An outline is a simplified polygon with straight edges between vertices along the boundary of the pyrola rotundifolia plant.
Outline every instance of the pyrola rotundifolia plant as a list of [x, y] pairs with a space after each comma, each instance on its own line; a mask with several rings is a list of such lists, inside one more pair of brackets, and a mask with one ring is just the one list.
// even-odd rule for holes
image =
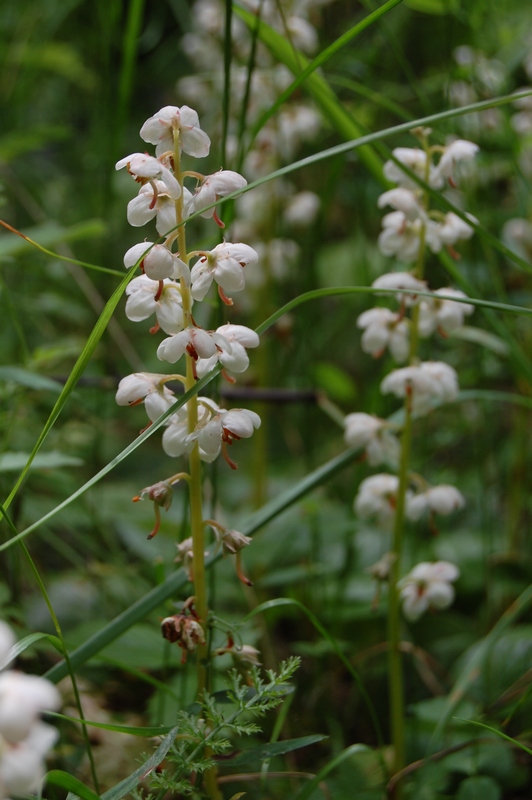
[[[186, 391], [218, 364], [230, 380], [247, 369], [249, 362], [248, 349], [258, 347], [259, 337], [253, 330], [238, 324], [224, 324], [216, 330], [206, 330], [195, 323], [193, 305], [212, 294], [214, 284], [224, 305], [232, 306], [232, 295], [245, 289], [246, 270], [258, 260], [257, 252], [244, 243], [224, 241], [211, 250], [191, 250], [187, 242], [185, 220], [196, 211], [224, 228], [215, 208], [217, 200], [245, 188], [246, 180], [236, 172], [223, 169], [209, 176], [182, 166], [183, 154], [198, 159], [209, 155], [210, 139], [200, 126], [197, 113], [189, 107], [166, 106], [143, 124], [140, 134], [144, 141], [155, 146], [155, 156], [134, 153], [117, 162], [116, 169], [125, 167], [140, 187], [138, 195], [128, 203], [127, 217], [131, 225], [138, 228], [154, 220], [160, 239], [157, 243], [144, 241], [131, 247], [124, 256], [125, 267], [140, 267], [142, 274], [132, 280], [127, 289], [126, 316], [139, 323], [155, 316], [151, 334], [162, 334], [156, 355], [163, 364], [180, 364], [182, 371], [165, 373], [134, 373], [121, 380], [115, 397], [119, 405], [144, 404], [150, 423], [156, 420], [177, 401], [168, 383], [180, 382]], [[181, 481], [187, 482], [190, 498], [190, 537], [179, 544], [179, 555], [194, 585], [193, 598], [186, 601], [183, 613], [162, 621], [163, 635], [183, 648], [183, 661], [189, 651], [197, 651], [199, 693], [206, 688], [206, 627], [208, 614], [204, 559], [206, 526], [212, 531], [224, 554], [235, 554], [239, 578], [249, 583], [241, 571], [240, 552], [251, 539], [203, 517], [201, 462], [213, 462], [221, 453], [231, 468], [237, 469], [229, 451], [234, 442], [251, 436], [261, 421], [255, 412], [245, 409], [224, 409], [211, 399], [194, 395], [187, 403], [167, 419], [161, 445], [168, 456], [188, 459], [188, 468], [143, 489], [137, 499], [149, 498], [154, 504], [156, 523], [148, 538], [156, 535], [160, 522], [160, 508], [169, 509], [174, 486]]]
[[430, 413], [440, 405], [455, 400], [458, 392], [458, 377], [454, 368], [442, 361], [422, 360], [422, 340], [437, 334], [445, 337], [461, 326], [474, 309], [462, 292], [451, 287], [431, 291], [425, 277], [426, 252], [438, 253], [444, 247], [456, 258], [455, 244], [472, 236], [473, 228], [460, 216], [430, 208], [429, 193], [419, 186], [416, 177], [431, 188], [441, 190], [448, 185], [455, 187], [460, 165], [473, 159], [478, 149], [476, 144], [458, 139], [444, 147], [429, 144], [429, 129], [418, 129], [413, 132], [422, 144], [417, 148], [396, 148], [384, 167], [385, 178], [398, 185], [380, 196], [378, 206], [393, 209], [384, 216], [378, 244], [381, 252], [409, 266], [380, 276], [372, 285], [381, 294], [394, 294], [396, 310], [378, 306], [362, 313], [356, 322], [362, 333], [362, 350], [378, 359], [387, 349], [399, 367], [388, 374], [381, 383], [381, 393], [393, 395], [403, 401], [403, 419], [400, 425], [360, 412], [350, 414], [344, 419], [346, 443], [364, 449], [370, 467], [390, 468], [362, 480], [353, 504], [358, 518], [372, 520], [392, 534], [389, 550], [370, 570], [377, 580], [388, 581], [389, 593], [388, 629], [391, 723], [396, 773], [404, 767], [404, 711], [402, 669], [400, 653], [400, 607], [408, 621], [414, 622], [427, 612], [447, 608], [454, 600], [453, 584], [459, 576], [459, 569], [449, 562], [419, 563], [403, 576], [402, 559], [407, 522], [425, 519], [434, 532], [436, 515], [451, 515], [466, 504], [461, 492], [452, 485], [432, 485], [423, 476], [411, 472], [410, 465], [413, 428], [417, 419]]

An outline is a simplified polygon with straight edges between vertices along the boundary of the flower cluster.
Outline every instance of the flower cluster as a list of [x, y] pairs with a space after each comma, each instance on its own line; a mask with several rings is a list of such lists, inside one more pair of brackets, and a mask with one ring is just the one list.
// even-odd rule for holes
[[[57, 729], [40, 721], [40, 716], [43, 711], [56, 710], [60, 707], [60, 695], [55, 686], [44, 678], [25, 674], [14, 670], [6, 670], [0, 676], [0, 798], [6, 798], [12, 795], [23, 795], [39, 791], [45, 772], [45, 757], [57, 740]], [[0, 620], [0, 663], [9, 659], [9, 651], [16, 642], [11, 630], [4, 622]]]
[[[131, 280], [127, 288], [126, 314], [131, 321], [140, 322], [156, 317], [149, 333], [165, 333], [157, 348], [158, 360], [174, 365], [184, 361], [183, 373], [133, 373], [120, 381], [116, 395], [117, 404], [124, 406], [144, 405], [150, 424], [167, 414], [161, 446], [169, 457], [189, 457], [190, 473], [182, 472], [145, 488], [134, 500], [150, 499], [154, 503], [155, 525], [148, 538], [153, 538], [160, 527], [160, 508], [169, 509], [175, 485], [184, 480], [192, 491], [202, 493], [198, 458], [210, 464], [221, 454], [233, 470], [238, 466], [228, 453], [233, 442], [251, 436], [262, 422], [255, 412], [245, 409], [224, 409], [208, 397], [194, 397], [172, 414], [177, 385], [191, 391], [197, 381], [217, 367], [231, 383], [250, 366], [248, 350], [259, 346], [259, 337], [254, 331], [242, 325], [226, 323], [213, 330], [198, 324], [193, 313], [194, 304], [205, 299], [215, 284], [224, 306], [233, 306], [232, 296], [245, 288], [247, 269], [258, 262], [258, 253], [246, 243], [223, 241], [210, 249], [188, 250], [184, 225], [192, 214], [198, 214], [224, 228], [215, 206], [222, 198], [240, 193], [246, 186], [246, 178], [231, 170], [221, 170], [208, 175], [182, 168], [183, 156], [201, 158], [209, 155], [210, 139], [201, 127], [197, 112], [186, 106], [165, 106], [142, 125], [139, 136], [146, 142], [155, 146], [155, 156], [137, 152], [118, 161], [116, 169], [125, 168], [140, 186], [138, 194], [128, 205], [127, 219], [135, 228], [154, 220], [161, 240], [137, 243], [124, 254], [124, 267], [141, 269], [141, 274]], [[165, 635], [187, 651], [205, 643], [200, 624], [189, 615], [177, 615], [163, 624]], [[236, 557], [238, 575], [246, 584], [252, 583], [242, 575], [239, 550], [250, 540], [211, 521], [196, 519], [195, 528], [212, 525], [218, 546]], [[194, 545], [191, 537], [178, 545], [179, 558], [193, 581]]]
[[[452, 402], [458, 395], [458, 377], [454, 368], [442, 361], [420, 361], [418, 355], [419, 342], [437, 333], [444, 338], [462, 326], [474, 309], [462, 292], [451, 287], [431, 291], [424, 277], [424, 252], [438, 253], [444, 246], [456, 258], [454, 247], [459, 241], [469, 239], [473, 232], [472, 225], [454, 213], [443, 213], [429, 208], [428, 195], [415, 180], [414, 175], [433, 188], [455, 187], [461, 165], [472, 160], [478, 150], [477, 144], [458, 138], [444, 147], [430, 145], [426, 128], [414, 131], [423, 144], [422, 148], [395, 148], [392, 159], [384, 165], [384, 176], [398, 186], [385, 192], [378, 200], [379, 208], [392, 207], [392, 211], [385, 215], [378, 244], [382, 253], [414, 266], [408, 271], [389, 272], [376, 279], [372, 287], [382, 295], [393, 295], [396, 309], [378, 306], [363, 312], [356, 322], [362, 332], [362, 350], [377, 359], [388, 349], [394, 361], [406, 365], [389, 372], [381, 382], [380, 391], [403, 400], [405, 422], [401, 441], [396, 437], [402, 426], [361, 412], [349, 414], [344, 420], [346, 444], [364, 449], [369, 466], [385, 465], [400, 474], [382, 472], [362, 480], [354, 502], [355, 513], [362, 519], [372, 519], [385, 529], [390, 529], [405, 520], [415, 522], [424, 518], [435, 533], [434, 515], [448, 515], [464, 507], [465, 501], [460, 491], [451, 485], [431, 486], [424, 478], [407, 472], [408, 456], [402, 458], [407, 425], [442, 404]], [[413, 621], [429, 608], [444, 608], [450, 604], [454, 595], [450, 582], [456, 579], [459, 570], [453, 565], [439, 562], [435, 564], [420, 564], [396, 585], [407, 617]], [[393, 552], [391, 563], [399, 562], [400, 552]], [[472, 216], [465, 214], [469, 222], [476, 222]]]

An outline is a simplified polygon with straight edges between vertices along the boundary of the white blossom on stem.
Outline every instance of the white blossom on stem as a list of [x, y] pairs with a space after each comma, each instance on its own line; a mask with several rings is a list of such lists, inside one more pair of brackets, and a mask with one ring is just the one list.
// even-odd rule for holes
[[167, 278], [176, 278], [188, 275], [188, 267], [178, 256], [174, 254], [164, 245], [160, 245], [145, 241], [133, 246], [126, 251], [123, 261], [126, 268], [130, 268], [139, 262], [139, 265], [147, 276], [155, 281], [161, 281]]
[[201, 300], [205, 297], [214, 279], [218, 285], [221, 297], [227, 305], [231, 303], [230, 299], [225, 294], [241, 291], [245, 285], [244, 267], [249, 264], [256, 263], [258, 259], [258, 253], [247, 244], [223, 242], [215, 247], [212, 251], [205, 252], [193, 266], [191, 271], [192, 295], [195, 300]]
[[126, 315], [131, 321], [138, 322], [149, 318], [152, 314], [156, 314], [157, 324], [166, 334], [175, 334], [181, 331], [184, 325], [184, 320], [181, 295], [178, 284], [168, 279], [162, 281], [153, 281], [146, 275], [140, 275], [129, 283], [125, 290], [128, 297], [125, 308]]
[[[393, 156], [422, 179], [425, 179], [427, 163], [427, 152], [418, 148], [411, 148], [397, 147], [392, 152]], [[384, 164], [383, 171], [385, 177], [390, 181], [398, 184], [402, 187], [414, 190], [418, 190], [418, 185], [402, 170], [400, 166], [390, 159]], [[443, 184], [442, 177], [433, 164], [429, 164], [428, 182], [432, 188], [440, 188]]]
[[174, 149], [174, 130], [179, 132], [178, 139], [180, 150], [187, 154], [197, 158], [205, 157], [209, 154], [210, 146], [210, 140], [207, 134], [201, 129], [197, 112], [185, 105], [180, 108], [175, 106], [165, 106], [143, 124], [140, 131], [140, 135], [143, 140], [152, 144], [156, 145], [156, 152], [158, 156]]
[[402, 212], [409, 221], [413, 221], [419, 218], [424, 218], [425, 214], [419, 203], [417, 192], [403, 187], [397, 187], [397, 188], [389, 190], [378, 197], [378, 207], [383, 208], [389, 205], [396, 210]]
[[392, 393], [399, 398], [411, 397], [412, 411], [419, 415], [427, 414], [435, 403], [450, 402], [456, 398], [458, 390], [458, 380], [456, 372], [453, 368], [443, 362], [424, 362], [417, 366], [408, 366], [393, 371], [386, 376], [381, 383], [381, 390], [384, 394]]
[[170, 196], [175, 200], [181, 196], [181, 186], [171, 171], [163, 164], [158, 159], [143, 153], [134, 153], [118, 161], [115, 166], [116, 171], [126, 166], [128, 171], [136, 181], [142, 184], [159, 180], [163, 182]]
[[396, 475], [381, 473], [372, 476], [362, 481], [354, 502], [354, 509], [356, 514], [363, 519], [368, 519], [375, 516], [379, 524], [384, 528], [388, 529], [394, 519], [399, 483], [399, 479]]
[[463, 325], [465, 317], [473, 313], [475, 307], [467, 303], [457, 302], [450, 299], [444, 299], [440, 295], [466, 299], [466, 295], [459, 290], [448, 287], [434, 291], [432, 298], [422, 298], [419, 307], [419, 332], [422, 337], [427, 337], [437, 330], [444, 336]]
[[403, 612], [409, 621], [417, 621], [427, 610], [432, 609], [440, 610], [449, 607], [454, 599], [454, 589], [452, 584], [459, 576], [459, 569], [451, 562], [441, 561], [437, 562], [422, 562], [418, 564], [397, 584], [403, 604]]
[[[439, 240], [441, 246], [451, 247], [460, 240], [467, 240], [471, 238], [475, 230], [461, 218], [453, 212], [449, 212], [445, 216], [442, 222], [438, 223], [434, 229], [435, 237], [435, 241]], [[476, 218], [471, 215], [467, 215], [473, 222], [477, 222]], [[433, 252], [438, 252], [438, 250], [433, 250]]]
[[416, 521], [420, 519], [424, 513], [435, 513], [446, 516], [465, 506], [465, 500], [462, 494], [454, 486], [448, 485], [440, 485], [430, 488], [423, 492], [409, 497], [407, 503], [406, 514], [409, 519]]
[[455, 171], [458, 163], [472, 160], [477, 154], [479, 149], [478, 145], [466, 140], [456, 139], [445, 148], [436, 168], [436, 174], [441, 176], [441, 186], [446, 179], [452, 186], [455, 186]]
[[216, 333], [221, 335], [231, 344], [231, 352], [223, 350], [218, 352], [209, 359], [199, 359], [196, 366], [198, 377], [202, 377], [212, 370], [219, 361], [230, 373], [242, 373], [249, 367], [249, 357], [245, 348], [256, 348], [260, 342], [258, 334], [251, 329], [244, 326], [228, 323], [217, 328]]
[[361, 342], [363, 351], [377, 358], [381, 356], [388, 346], [392, 356], [399, 364], [408, 358], [409, 350], [409, 328], [408, 323], [401, 315], [386, 308], [376, 307], [363, 312], [357, 319], [357, 327], [364, 330]]
[[190, 440], [197, 440], [205, 461], [214, 461], [222, 451], [227, 462], [233, 469], [237, 466], [230, 458], [227, 452], [227, 445], [231, 445], [233, 441], [243, 438], [248, 438], [253, 434], [254, 430], [259, 428], [261, 423], [259, 415], [252, 411], [245, 409], [236, 409], [228, 410], [220, 409], [217, 414], [213, 415], [205, 425], [199, 425], [190, 436]]
[[397, 466], [400, 450], [399, 440], [390, 432], [387, 421], [362, 412], [347, 414], [344, 420], [344, 440], [348, 446], [365, 448], [368, 462], [370, 466], [376, 466], [384, 462], [392, 467]]
[[427, 286], [426, 282], [418, 279], [410, 272], [392, 272], [383, 274], [372, 283], [372, 288], [383, 290], [405, 290], [405, 294], [398, 294], [394, 293], [398, 301], [407, 305], [411, 305], [418, 301], [417, 292], [427, 292]]
[[115, 399], [119, 406], [134, 406], [144, 402], [149, 419], [153, 422], [170, 408], [176, 400], [174, 393], [165, 385], [168, 375], [147, 373], [134, 373], [122, 379], [119, 384]]
[[[174, 199], [170, 194], [165, 184], [158, 179], [142, 186], [137, 196], [128, 203], [127, 210], [127, 218], [130, 225], [134, 227], [141, 227], [156, 217], [156, 229], [161, 236], [165, 236], [168, 232], [176, 226], [176, 212]], [[193, 212], [193, 196], [187, 188], [183, 187], [182, 191], [183, 203], [183, 218], [185, 219]]]
[[176, 363], [186, 351], [196, 362], [199, 358], [209, 358], [221, 350], [231, 353], [232, 348], [227, 339], [215, 332], [209, 332], [197, 327], [190, 327], [162, 341], [159, 346], [157, 352], [158, 359]]
[[212, 218], [215, 212], [215, 207], [205, 209], [215, 203], [221, 198], [227, 196], [244, 188], [247, 184], [247, 180], [240, 174], [230, 170], [222, 170], [205, 177], [193, 196], [194, 211], [199, 211], [204, 218]]

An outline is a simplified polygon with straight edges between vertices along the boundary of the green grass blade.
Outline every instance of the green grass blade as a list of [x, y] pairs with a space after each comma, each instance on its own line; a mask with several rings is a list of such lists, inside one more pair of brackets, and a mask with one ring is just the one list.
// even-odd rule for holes
[[5, 657], [0, 662], [0, 670], [4, 669], [12, 662], [23, 652], [30, 647], [36, 642], [45, 639], [51, 643], [57, 651], [63, 654], [64, 651], [61, 642], [58, 637], [51, 634], [39, 633], [34, 633], [25, 637], [19, 641], [13, 646]]
[[493, 733], [511, 743], [515, 746], [522, 749], [530, 755], [532, 755], [532, 750], [518, 740], [493, 727], [479, 721], [473, 720], [468, 720], [457, 717], [452, 718], [463, 723], [480, 727]]
[[142, 737], [152, 737], [165, 735], [171, 731], [174, 726], [150, 726], [146, 727], [121, 725], [117, 724], [104, 723], [76, 718], [55, 712], [45, 711], [46, 717], [54, 718], [78, 725], [83, 724], [89, 727]]
[[50, 770], [45, 777], [45, 783], [60, 787], [67, 790], [75, 797], [81, 798], [81, 800], [100, 800], [100, 796], [75, 777], [61, 770]]
[[317, 734], [291, 739], [286, 739], [279, 742], [272, 742], [246, 749], [233, 758], [231, 758], [230, 765], [239, 767], [268, 759], [291, 752], [324, 740], [329, 737], [324, 735]]

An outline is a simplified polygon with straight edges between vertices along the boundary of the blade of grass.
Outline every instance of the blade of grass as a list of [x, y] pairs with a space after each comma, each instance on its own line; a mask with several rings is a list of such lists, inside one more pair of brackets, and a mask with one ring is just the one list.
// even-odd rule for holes
[[344, 750], [336, 756], [324, 767], [320, 771], [312, 780], [307, 783], [299, 793], [295, 796], [294, 800], [306, 800], [320, 784], [328, 774], [338, 767], [342, 762], [354, 755], [361, 753], [371, 752], [368, 747], [362, 744], [354, 744]]
[[468, 720], [457, 717], [453, 717], [453, 719], [467, 724], [483, 728], [493, 733], [511, 743], [515, 746], [520, 748], [530, 755], [532, 755], [532, 750], [518, 740], [493, 727], [479, 721], [473, 720]]

